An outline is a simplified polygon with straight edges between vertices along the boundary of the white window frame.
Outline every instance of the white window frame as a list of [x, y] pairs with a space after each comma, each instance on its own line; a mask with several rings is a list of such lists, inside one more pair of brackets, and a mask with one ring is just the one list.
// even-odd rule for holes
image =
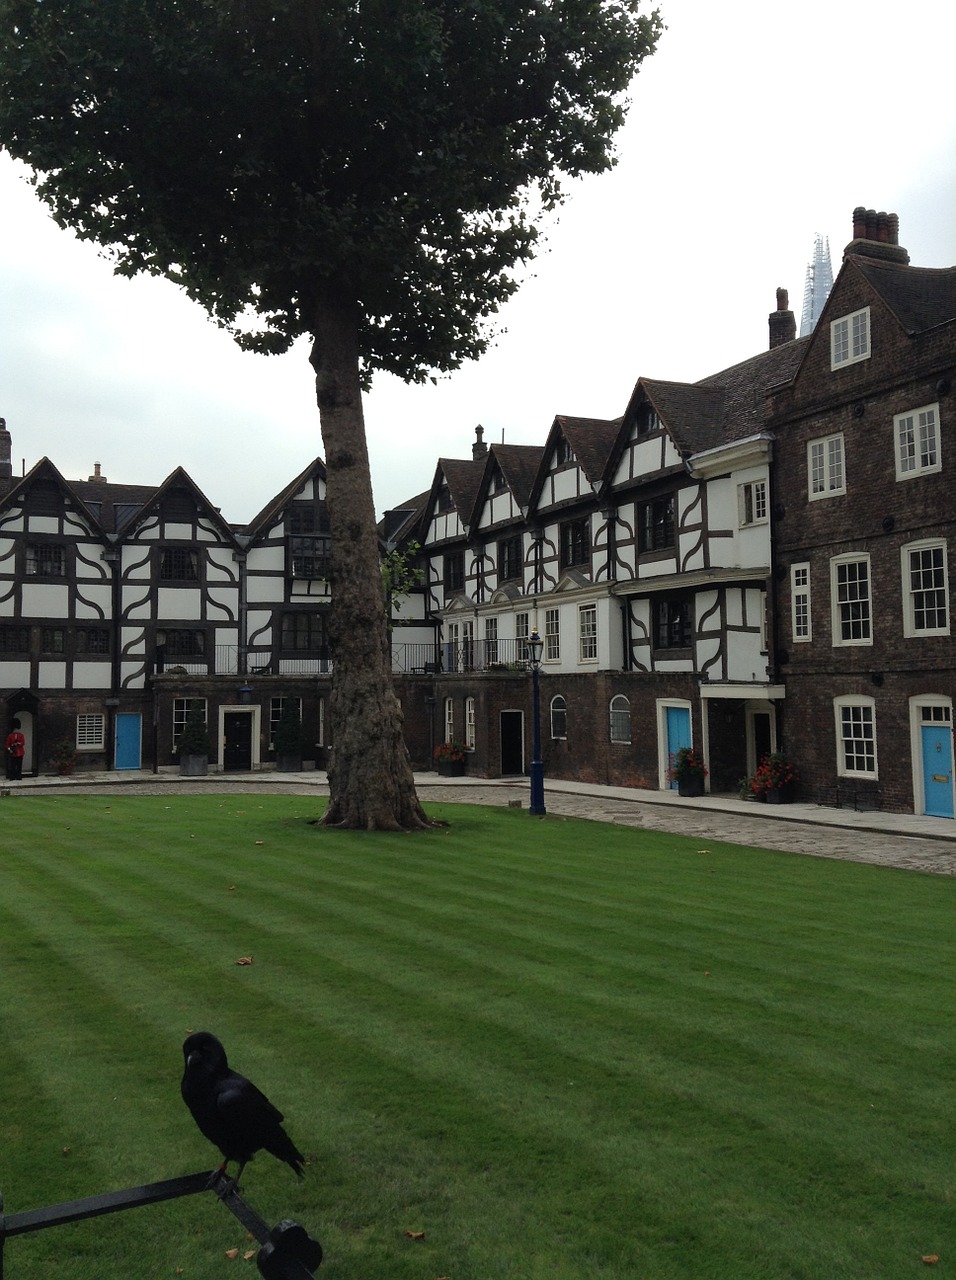
[[103, 750], [105, 743], [105, 716], [101, 713], [78, 713], [76, 719], [76, 750]]
[[578, 605], [578, 628], [579, 662], [584, 663], [598, 662], [597, 606], [595, 603]]
[[[942, 539], [926, 539], [905, 545], [901, 549], [901, 577], [904, 612], [903, 621], [905, 638], [915, 638], [950, 635], [950, 612], [947, 543]], [[945, 621], [944, 626], [918, 627], [915, 606], [916, 591], [913, 586], [911, 557], [920, 553], [942, 551], [941, 566], [932, 566], [941, 570], [941, 581], [927, 590], [942, 590]]]
[[739, 527], [744, 528], [768, 523], [769, 517], [769, 505], [768, 484], [766, 479], [761, 479], [738, 484], [738, 505]]
[[547, 608], [545, 612], [545, 642], [544, 661], [549, 662], [560, 662], [560, 608]]
[[[553, 740], [567, 740], [567, 703], [566, 698], [562, 695], [555, 695], [551, 700], [549, 709], [550, 711], [550, 735]], [[564, 717], [564, 732], [555, 732], [555, 716], [556, 712]]]
[[[846, 462], [844, 437], [842, 432], [808, 441], [807, 448], [807, 477], [808, 499], [813, 501], [846, 494]], [[815, 470], [818, 470], [823, 482], [820, 488], [814, 488], [814, 480]], [[839, 473], [838, 480], [834, 456], [836, 444], [839, 444]], [[819, 467], [814, 457], [815, 450], [820, 450]]]
[[515, 661], [527, 663], [530, 659], [530, 653], [528, 642], [530, 634], [529, 613], [524, 611], [515, 614]]
[[[878, 780], [877, 736], [875, 701], [872, 697], [856, 695], [847, 695], [834, 698], [834, 709], [838, 776], [874, 780]], [[851, 767], [847, 762], [847, 741], [864, 741], [868, 738], [872, 743], [872, 769], [862, 769]], [[857, 710], [863, 713], [857, 720], [860, 727], [869, 722], [870, 734], [858, 733], [847, 737], [845, 730], [852, 727], [853, 716], [845, 717], [843, 712]]]
[[897, 481], [903, 481], [942, 470], [940, 439], [940, 422], [939, 403], [934, 403], [895, 415], [893, 420], [894, 446]]
[[498, 624], [498, 616], [489, 616], [484, 619], [484, 636], [485, 660], [486, 666], [499, 663]]
[[830, 325], [830, 349], [831, 371], [869, 359], [871, 354], [870, 325], [870, 307], [866, 307], [832, 321]]
[[[856, 552], [833, 557], [830, 562], [831, 589], [832, 643], [835, 647], [873, 646], [874, 614], [873, 583], [869, 553]], [[866, 564], [867, 593], [866, 597], [867, 613], [866, 625], [868, 633], [864, 636], [846, 638], [843, 634], [844, 621], [852, 627], [855, 621], [849, 611], [844, 615], [844, 606], [862, 603], [860, 598], [843, 602], [839, 600], [840, 585], [839, 581], [840, 569], [851, 564]]]
[[175, 752], [178, 741], [194, 704], [201, 708], [204, 724], [208, 730], [208, 699], [198, 697], [175, 697], [173, 701], [172, 734], [172, 747]]
[[304, 724], [303, 717], [303, 699], [294, 695], [275, 695], [270, 698], [269, 719], [269, 742], [268, 747], [269, 751], [275, 751], [275, 733], [282, 716], [286, 702], [294, 696], [297, 703], [300, 723]]
[[444, 741], [449, 742], [454, 742], [454, 730], [455, 726], [454, 707], [454, 699], [451, 697], [446, 697], [444, 701]]
[[470, 696], [465, 699], [465, 748], [470, 751], [475, 751], [476, 733], [475, 708], [475, 700], [474, 696]]
[[[631, 709], [629, 699], [624, 695], [619, 694], [611, 698], [609, 705], [609, 740], [612, 744], [627, 745], [631, 744]], [[620, 736], [626, 731], [626, 736]]]
[[812, 641], [811, 579], [810, 562], [801, 562], [791, 565], [791, 635], [793, 643], [808, 643]]

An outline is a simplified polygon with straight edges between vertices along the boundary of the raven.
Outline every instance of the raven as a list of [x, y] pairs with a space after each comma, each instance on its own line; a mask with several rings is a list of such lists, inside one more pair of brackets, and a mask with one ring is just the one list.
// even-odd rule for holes
[[182, 1096], [201, 1132], [220, 1149], [225, 1158], [219, 1170], [224, 1173], [230, 1160], [240, 1164], [233, 1185], [237, 1184], [246, 1164], [258, 1150], [264, 1149], [289, 1165], [301, 1179], [304, 1159], [282, 1127], [283, 1116], [254, 1084], [241, 1075], [229, 1069], [225, 1051], [220, 1041], [210, 1032], [202, 1031], [190, 1035], [183, 1044], [185, 1068], [181, 1086]]

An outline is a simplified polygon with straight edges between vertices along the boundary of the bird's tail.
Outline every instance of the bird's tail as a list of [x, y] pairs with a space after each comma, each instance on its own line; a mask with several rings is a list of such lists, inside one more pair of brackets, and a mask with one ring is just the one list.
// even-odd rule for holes
[[292, 1141], [284, 1131], [280, 1129], [280, 1135], [276, 1142], [266, 1148], [273, 1155], [290, 1166], [299, 1178], [303, 1177], [303, 1167], [306, 1159], [297, 1149]]

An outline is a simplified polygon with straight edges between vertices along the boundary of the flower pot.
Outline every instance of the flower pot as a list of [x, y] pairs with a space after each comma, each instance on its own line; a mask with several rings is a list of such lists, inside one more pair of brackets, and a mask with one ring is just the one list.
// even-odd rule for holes
[[204, 755], [181, 754], [180, 759], [180, 775], [185, 776], [205, 776], [208, 772], [208, 757]]
[[705, 779], [696, 775], [691, 777], [678, 779], [678, 794], [682, 797], [699, 797], [704, 795], [705, 787]]
[[791, 795], [788, 788], [771, 787], [765, 793], [765, 798], [767, 803], [772, 804], [784, 804], [791, 802]]
[[276, 770], [279, 772], [300, 772], [303, 768], [303, 758], [301, 752], [277, 752], [276, 761]]
[[441, 760], [437, 762], [437, 769], [439, 776], [454, 777], [463, 776], [465, 772], [465, 761]]

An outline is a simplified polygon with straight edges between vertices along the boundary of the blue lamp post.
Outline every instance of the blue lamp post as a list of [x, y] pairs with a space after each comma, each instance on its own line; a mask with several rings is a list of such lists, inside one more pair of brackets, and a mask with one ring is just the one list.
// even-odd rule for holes
[[530, 767], [530, 799], [529, 814], [534, 815], [545, 815], [543, 764], [541, 759], [540, 738], [540, 709], [539, 676], [544, 644], [535, 627], [528, 639], [527, 644], [532, 675], [533, 691], [533, 757]]

